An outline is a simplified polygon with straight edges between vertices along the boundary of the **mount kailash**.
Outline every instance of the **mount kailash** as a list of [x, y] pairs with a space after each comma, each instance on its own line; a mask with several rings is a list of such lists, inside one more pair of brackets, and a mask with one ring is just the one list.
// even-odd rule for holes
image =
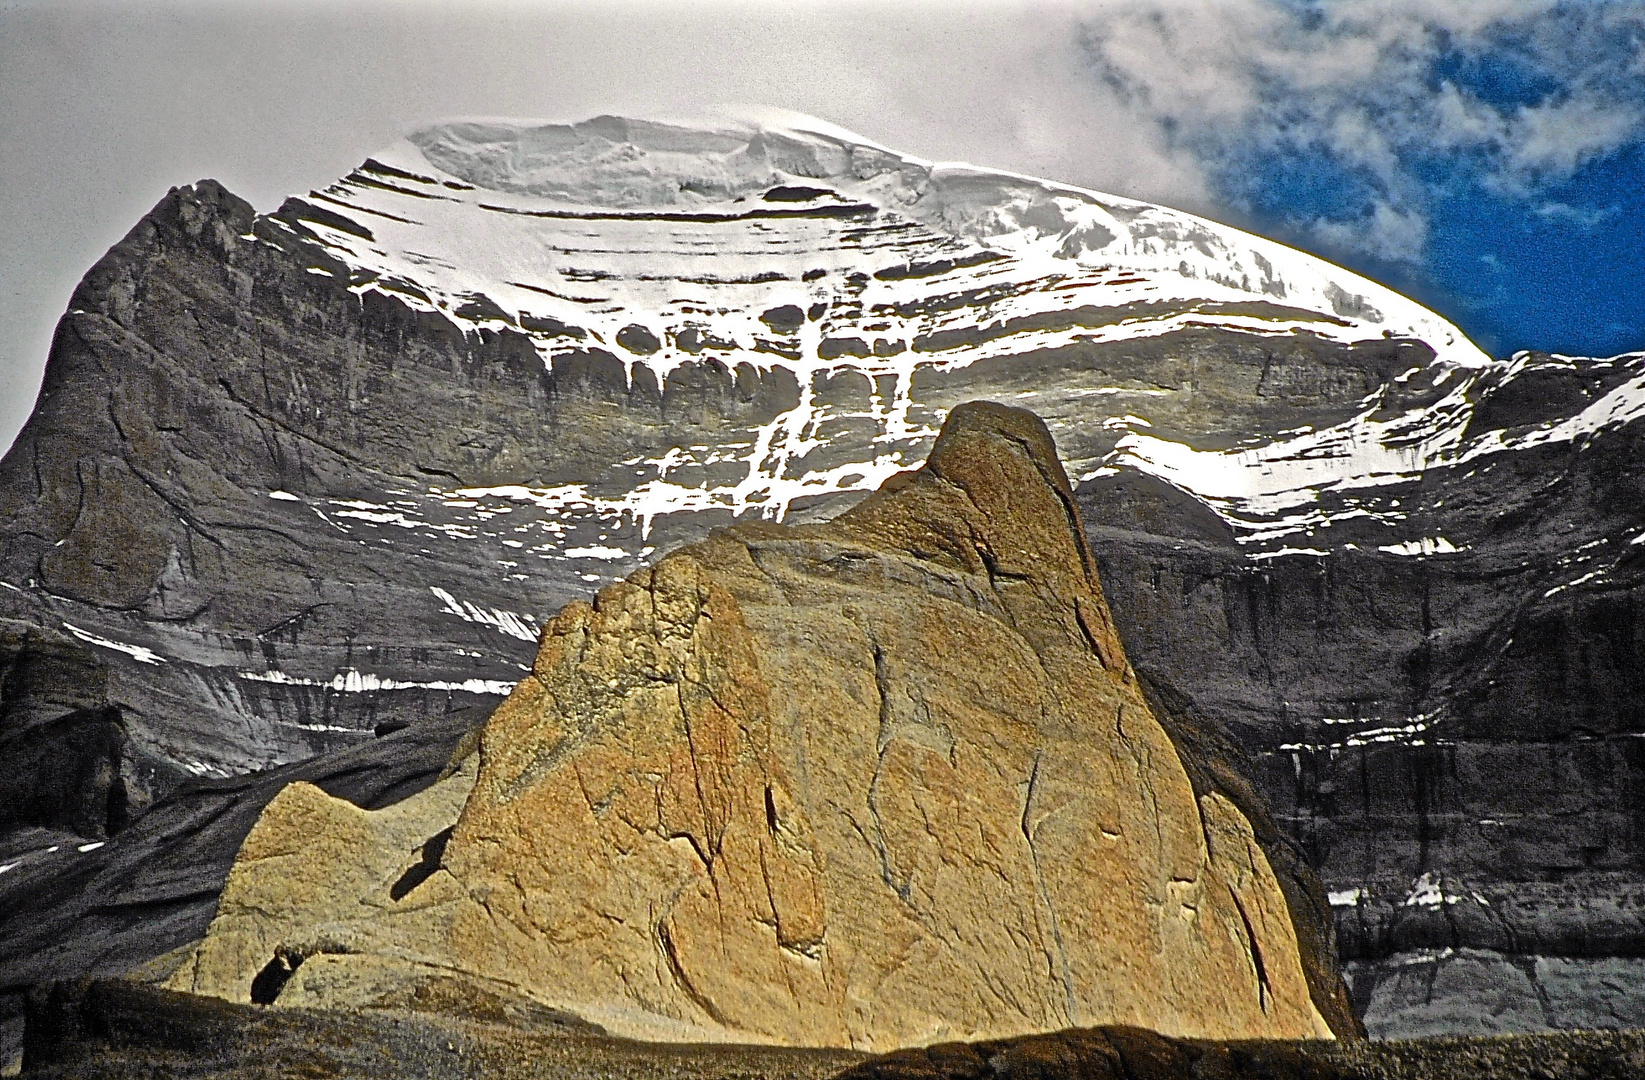
[[[912, 158], [810, 118], [764, 113], [686, 125], [604, 117], [570, 125], [480, 119], [425, 127], [329, 186], [261, 215], [211, 180], [175, 189], [88, 273], [59, 325], [36, 410], [0, 469], [0, 742], [13, 766], [0, 786], [0, 897], [12, 913], [0, 949], [0, 992], [63, 973], [114, 969], [202, 934], [234, 849], [182, 863], [182, 800], [246, 788], [240, 774], [362, 744], [407, 722], [493, 706], [530, 667], [541, 625], [565, 603], [733, 520], [827, 518], [924, 458], [947, 410], [977, 397], [1028, 407], [1045, 419], [1069, 473], [1127, 654], [1159, 700], [1252, 761], [1258, 785], [1327, 885], [1355, 1005], [1373, 1034], [1640, 1025], [1645, 1013], [1645, 710], [1642, 459], [1645, 353], [1598, 359], [1529, 354], [1493, 360], [1432, 311], [1325, 261], [1182, 212], [1019, 175]], [[121, 851], [153, 805], [142, 860]]]

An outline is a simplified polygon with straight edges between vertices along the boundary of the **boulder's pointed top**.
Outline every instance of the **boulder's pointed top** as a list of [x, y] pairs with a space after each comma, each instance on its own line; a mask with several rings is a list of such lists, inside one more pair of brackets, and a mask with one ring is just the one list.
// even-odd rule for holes
[[881, 491], [891, 494], [925, 477], [959, 488], [986, 523], [981, 539], [988, 547], [984, 557], [995, 571], [1007, 563], [1034, 567], [1037, 578], [1056, 566], [1094, 586], [1098, 578], [1071, 485], [1047, 425], [1031, 411], [979, 399], [953, 408], [944, 423], [923, 469], [889, 481]]
[[1031, 411], [985, 400], [975, 400], [960, 405], [951, 410], [942, 427], [925, 467], [938, 476], [965, 469], [965, 458], [974, 451], [973, 436], [987, 440], [1002, 440], [1001, 446], [1010, 445], [1019, 448], [1054, 489], [1071, 499], [1073, 494], [1071, 485], [1060, 460], [1054, 440], [1043, 420]]

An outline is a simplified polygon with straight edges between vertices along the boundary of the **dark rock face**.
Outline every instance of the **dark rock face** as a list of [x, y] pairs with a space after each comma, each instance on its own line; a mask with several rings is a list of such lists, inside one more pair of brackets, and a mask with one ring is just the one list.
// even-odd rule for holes
[[118, 708], [112, 706], [93, 710], [79, 710], [35, 726], [3, 744], [9, 774], [0, 785], [0, 818], [10, 823], [62, 829], [87, 837], [106, 837], [124, 826], [127, 816], [123, 779], [119, 776], [126, 736]]
[[21, 623], [0, 620], [0, 757], [7, 765], [0, 779], [0, 828], [27, 826], [70, 831], [84, 837], [103, 838], [122, 828], [128, 815], [122, 772], [126, 735], [119, 708], [106, 704], [106, 672], [87, 647], [70, 637]]
[[[383, 720], [430, 716], [500, 696], [517, 672], [509, 656], [529, 660], [536, 633], [529, 617], [497, 613], [550, 609], [570, 596], [576, 577], [510, 582], [495, 563], [510, 550], [497, 539], [454, 528], [421, 538], [413, 551], [347, 533], [350, 496], [419, 491], [428, 479], [549, 481], [558, 473], [588, 474], [647, 440], [632, 427], [591, 418], [625, 382], [620, 364], [591, 355], [551, 375], [508, 334], [474, 339], [375, 296], [362, 303], [339, 282], [304, 271], [322, 252], [300, 248], [295, 254], [244, 239], [251, 230], [280, 231], [214, 184], [175, 191], [87, 276], [58, 332], [36, 413], [0, 468], [0, 575], [13, 584], [0, 599], [4, 610], [45, 628], [70, 623], [107, 642], [109, 699], [120, 703], [134, 734], [122, 779], [138, 807], [187, 778], [299, 759], [357, 741]], [[617, 395], [645, 412], [697, 402], [717, 413], [769, 413], [784, 391], [709, 365], [697, 377], [672, 381], [667, 403], [643, 383]], [[361, 670], [428, 685], [330, 686], [334, 672]], [[285, 491], [324, 494], [316, 506], [269, 497]], [[430, 598], [435, 582], [472, 607]], [[241, 680], [238, 671], [275, 672], [274, 681]], [[424, 565], [408, 576], [408, 557]]]
[[[59, 330], [36, 414], [0, 468], [0, 515], [7, 523], [3, 557], [9, 610], [49, 627], [69, 622], [106, 641], [184, 636], [193, 647], [163, 660], [141, 647], [99, 650], [109, 663], [109, 697], [123, 707], [136, 732], [123, 779], [139, 807], [187, 777], [189, 762], [211, 763], [230, 753], [250, 768], [346, 744], [352, 730], [382, 715], [422, 715], [448, 707], [421, 694], [330, 695], [301, 686], [236, 687], [221, 671], [302, 654], [310, 641], [338, 641], [346, 650], [374, 651], [388, 627], [335, 629], [330, 616], [343, 596], [370, 596], [379, 613], [396, 608], [386, 568], [344, 567], [353, 554], [337, 530], [286, 527], [267, 492], [327, 480], [346, 489], [358, 461], [328, 445], [351, 438], [339, 430], [302, 432], [262, 414], [314, 416], [358, 393], [349, 371], [332, 369], [334, 386], [307, 383], [326, 363], [252, 392], [273, 326], [312, 329], [316, 349], [338, 314], [305, 287], [279, 315], [241, 305], [257, 296], [280, 304], [277, 286], [254, 292], [259, 267], [238, 258], [251, 209], [213, 185], [175, 192], [88, 276]], [[209, 775], [223, 770], [203, 763], [195, 771]]]
[[[1638, 427], [1629, 425], [1572, 445], [1518, 451], [1465, 468], [1438, 469], [1387, 490], [1429, 536], [1444, 536], [1460, 549], [1416, 558], [1379, 549], [1376, 529], [1337, 522], [1331, 551], [1251, 561], [1211, 513], [1164, 484], [1122, 475], [1088, 483], [1080, 495], [1116, 613], [1139, 671], [1220, 721], [1253, 756], [1256, 781], [1335, 897], [1338, 943], [1372, 1033], [1516, 1029], [1640, 1023], [1639, 1004], [1622, 989], [1645, 975], [1645, 926], [1635, 907], [1645, 888], [1642, 732], [1645, 548], [1636, 544], [1645, 497]], [[1488, 398], [1476, 418], [1529, 408], [1513, 383], [1509, 402]], [[1546, 413], [1563, 399], [1543, 378], [1529, 400]]]

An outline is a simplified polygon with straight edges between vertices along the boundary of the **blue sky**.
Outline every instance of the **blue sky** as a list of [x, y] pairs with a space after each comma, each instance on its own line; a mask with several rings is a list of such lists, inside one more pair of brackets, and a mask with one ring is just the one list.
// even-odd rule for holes
[[1199, 168], [1212, 214], [1325, 256], [1404, 291], [1453, 319], [1487, 351], [1500, 355], [1523, 348], [1602, 356], [1645, 347], [1645, 4], [1637, 2], [1546, 3], [1529, 0], [1347, 0], [1312, 4], [1296, 0], [1182, 0], [1109, 9], [1088, 21], [1085, 42], [1094, 73], [1132, 115]]

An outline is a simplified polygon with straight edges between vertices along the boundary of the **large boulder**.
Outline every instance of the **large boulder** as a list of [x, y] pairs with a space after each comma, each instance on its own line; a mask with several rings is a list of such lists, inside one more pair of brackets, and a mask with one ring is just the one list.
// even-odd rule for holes
[[406, 803], [373, 813], [295, 783], [270, 804], [245, 843], [206, 939], [170, 983], [175, 989], [283, 1005], [380, 1005], [432, 980], [511, 992], [631, 1037], [887, 1048], [959, 1037], [991, 1038], [1091, 1024], [1130, 1024], [1170, 1035], [1209, 1038], [1324, 1038], [1352, 1026], [1336, 976], [1306, 971], [1291, 904], [1246, 814], [1216, 786], [1196, 785], [1128, 663], [1098, 582], [1068, 481], [1045, 426], [1027, 412], [979, 402], [953, 410], [927, 462], [827, 525], [737, 525], [567, 607], [545, 627], [534, 668], [486, 725], [477, 760]]

